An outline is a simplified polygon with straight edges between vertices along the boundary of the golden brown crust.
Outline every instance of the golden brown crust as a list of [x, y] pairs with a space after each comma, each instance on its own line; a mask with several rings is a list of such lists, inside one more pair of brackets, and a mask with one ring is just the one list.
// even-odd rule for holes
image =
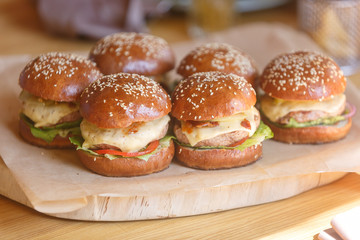
[[54, 138], [52, 142], [47, 142], [44, 140], [33, 136], [31, 132], [30, 128], [21, 118], [19, 121], [19, 132], [21, 137], [27, 142], [33, 145], [46, 148], [62, 148], [60, 149], [67, 148], [74, 148], [74, 145], [70, 142], [69, 137], [73, 136], [70, 134], [65, 137], [62, 137], [58, 135]]
[[103, 157], [99, 157], [93, 156], [88, 153], [81, 150], [77, 151], [79, 157], [84, 166], [94, 172], [98, 174], [106, 176], [119, 177], [127, 177], [145, 175], [161, 171], [167, 168], [171, 162], [173, 158], [174, 154], [174, 145], [172, 140], [168, 148], [163, 148], [158, 152], [149, 158], [149, 160], [147, 161], [135, 158], [119, 158], [112, 160]]
[[318, 126], [299, 128], [282, 128], [276, 126], [267, 119], [263, 118], [264, 123], [270, 127], [274, 134], [273, 139], [277, 141], [288, 143], [293, 144], [291, 143], [298, 144], [317, 144], [331, 142], [339, 140], [345, 137], [348, 133], [351, 127], [352, 123], [352, 119], [350, 117], [345, 125], [339, 125], [340, 123], [334, 125], [328, 126]]
[[177, 68], [177, 72], [184, 77], [187, 77], [193, 74], [198, 72], [219, 71], [225, 73], [232, 73], [244, 77], [248, 82], [254, 86], [256, 78], [258, 74], [254, 60], [250, 56], [233, 46], [225, 43], [208, 43], [198, 47], [187, 54], [182, 60]]
[[333, 95], [344, 93], [346, 85], [346, 80], [339, 66], [330, 58], [319, 53], [300, 51], [297, 52], [287, 53], [276, 57], [266, 66], [259, 80], [260, 86], [269, 96], [285, 100], [323, 100], [329, 98]]
[[156, 82], [149, 78], [135, 74], [123, 73], [106, 75], [86, 88], [80, 98], [80, 112], [83, 118], [101, 128], [124, 128], [130, 126], [133, 122], [151, 121], [162, 117], [168, 114], [171, 110], [171, 101], [169, 96], [163, 88]]
[[252, 87], [244, 78], [234, 74], [229, 74], [218, 72], [204, 72], [202, 73], [196, 73], [180, 82], [175, 89], [172, 96], [172, 115], [179, 120], [183, 120], [204, 121], [232, 115], [241, 111], [246, 110], [255, 105], [256, 97], [254, 89]]
[[167, 42], [162, 38], [143, 33], [118, 33], [107, 36], [98, 41], [90, 51], [90, 59], [96, 63], [103, 74], [112, 74], [122, 72], [142, 74], [147, 76], [163, 74], [174, 68], [175, 64], [175, 59], [173, 51]]
[[43, 54], [30, 61], [22, 71], [19, 78], [19, 83], [22, 88], [35, 96], [48, 100], [68, 102], [75, 102], [80, 95], [84, 88], [102, 76], [102, 74], [93, 62], [85, 58], [71, 54], [66, 53], [50, 52], [52, 53]]
[[262, 156], [262, 144], [252, 146], [247, 148], [243, 151], [238, 150], [220, 149], [198, 150], [191, 148], [184, 147], [180, 145], [176, 144], [176, 148], [175, 153], [176, 159], [188, 167], [206, 170], [219, 169], [223, 169], [244, 166], [254, 162]]

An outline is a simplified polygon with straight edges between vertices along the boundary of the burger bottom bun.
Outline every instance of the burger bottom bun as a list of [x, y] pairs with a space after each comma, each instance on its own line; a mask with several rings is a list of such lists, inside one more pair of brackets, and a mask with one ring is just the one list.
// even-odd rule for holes
[[19, 122], [19, 128], [20, 136], [27, 142], [33, 145], [45, 148], [57, 148], [61, 149], [66, 148], [74, 148], [74, 145], [70, 142], [69, 137], [72, 135], [70, 134], [65, 137], [62, 137], [58, 135], [50, 142], [48, 142], [40, 138], [38, 138], [32, 135], [30, 128], [24, 121], [24, 120], [20, 119]]
[[176, 144], [176, 151], [175, 155], [178, 161], [189, 167], [193, 168], [206, 170], [223, 169], [244, 166], [254, 162], [262, 156], [262, 144], [252, 146], [247, 148], [243, 151], [238, 150], [234, 149], [209, 149], [203, 150], [186, 147]]
[[161, 150], [154, 154], [146, 161], [136, 158], [118, 158], [111, 160], [105, 157], [100, 157], [92, 155], [91, 154], [81, 150], [77, 151], [80, 160], [85, 167], [98, 174], [111, 177], [127, 177], [145, 175], [161, 171], [167, 168], [170, 164], [173, 158], [174, 154], [174, 145], [172, 139], [168, 148], [161, 148]]
[[317, 144], [330, 142], [338, 140], [344, 138], [348, 133], [351, 127], [352, 121], [350, 117], [345, 125], [340, 122], [334, 125], [326, 126], [317, 126], [298, 128], [283, 128], [276, 126], [267, 119], [263, 118], [264, 123], [270, 127], [274, 134], [273, 139], [277, 141], [288, 143], [293, 144], [291, 143], [300, 144]]

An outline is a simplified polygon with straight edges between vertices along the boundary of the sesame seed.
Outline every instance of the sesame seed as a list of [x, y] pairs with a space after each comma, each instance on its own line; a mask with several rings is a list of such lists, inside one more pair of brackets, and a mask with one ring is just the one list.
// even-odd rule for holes
[[[164, 58], [167, 52], [161, 50], [169, 47], [168, 43], [163, 39], [159, 37], [144, 33], [126, 32], [122, 32], [109, 35], [103, 38], [97, 42], [91, 52], [92, 55], [103, 55], [114, 52], [118, 56], [125, 57], [132, 60], [131, 50], [136, 49], [144, 54], [145, 59], [158, 58]], [[123, 64], [119, 61], [120, 66]]]
[[[263, 90], [271, 96], [293, 99], [296, 96], [301, 99], [306, 99], [308, 95], [315, 97], [318, 95], [313, 93], [322, 91], [323, 97], [329, 97], [330, 95], [327, 86], [332, 86], [324, 83], [340, 81], [342, 81], [342, 77], [334, 81], [334, 76], [341, 76], [341, 70], [332, 59], [328, 57], [316, 52], [299, 51], [286, 54], [282, 54], [275, 58], [266, 66], [262, 75], [260, 85]], [[339, 93], [343, 92], [345, 86], [339, 87], [335, 87]], [[287, 97], [286, 93], [290, 93]]]
[[[231, 72], [241, 76], [248, 75], [256, 71], [255, 65], [253, 60], [248, 55], [231, 45], [230, 44], [213, 42], [204, 44], [196, 48], [183, 58], [179, 65], [178, 72], [187, 72], [186, 75], [187, 76], [197, 72], [217, 71], [224, 72]], [[210, 64], [204, 65], [202, 61], [207, 61], [204, 59], [210, 59]], [[198, 68], [194, 67], [198, 65]]]
[[[246, 78], [233, 74], [229, 74], [218, 72], [202, 72], [200, 73], [196, 73], [180, 82], [173, 92], [173, 109], [176, 109], [177, 104], [180, 103], [185, 110], [180, 110], [179, 115], [180, 119], [198, 120], [203, 119], [207, 121], [209, 117], [212, 119], [219, 114], [216, 109], [221, 108], [225, 109], [226, 100], [224, 104], [221, 99], [228, 99], [224, 96], [231, 94], [235, 96], [239, 95], [239, 97], [233, 97], [231, 104], [234, 108], [226, 111], [236, 111], [243, 105], [238, 102], [237, 98], [241, 98], [241, 102], [244, 95], [249, 96], [254, 99], [254, 105], [256, 100], [255, 95], [255, 91], [245, 79]], [[215, 109], [209, 108], [209, 100], [214, 104], [214, 108]], [[207, 118], [202, 114], [205, 110]], [[215, 105], [220, 103], [221, 107]], [[213, 110], [215, 114], [211, 114]], [[232, 91], [228, 92], [230, 88]]]
[[[113, 117], [121, 118], [121, 114], [126, 113], [127, 117], [131, 114], [134, 118], [139, 117], [145, 113], [140, 111], [147, 111], [153, 118], [157, 114], [164, 113], [162, 116], [170, 111], [170, 101], [169, 96], [161, 86], [155, 81], [147, 77], [138, 74], [122, 73], [107, 75], [94, 82], [85, 90], [89, 94], [82, 95], [81, 98], [80, 103], [96, 104], [99, 101], [106, 105], [112, 110], [107, 112], [108, 116]], [[139, 110], [141, 114], [137, 114]], [[96, 98], [96, 101], [91, 100]], [[111, 92], [115, 93], [117, 94], [112, 94]]]
[[49, 53], [43, 54], [35, 58], [25, 67], [24, 72], [27, 72], [28, 74], [27, 78], [31, 78], [31, 74], [35, 80], [42, 77], [46, 80], [52, 79], [54, 75], [61, 75], [63, 74], [71, 78], [79, 69], [76, 65], [80, 64], [84, 66], [88, 66], [90, 68], [95, 68], [95, 63], [83, 57], [68, 53], [51, 52]]

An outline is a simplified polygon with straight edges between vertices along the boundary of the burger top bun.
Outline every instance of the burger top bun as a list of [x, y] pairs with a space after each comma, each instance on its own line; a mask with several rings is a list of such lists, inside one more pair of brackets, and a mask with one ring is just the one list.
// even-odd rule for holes
[[187, 77], [197, 72], [218, 71], [226, 73], [232, 73], [237, 75], [242, 76], [250, 83], [254, 86], [255, 79], [258, 75], [254, 60], [250, 56], [231, 45], [224, 43], [209, 43], [202, 45], [193, 50], [183, 58], [177, 70], [178, 73], [184, 77]]
[[339, 66], [330, 58], [319, 53], [303, 51], [296, 51], [298, 52], [287, 53], [274, 58], [265, 68], [260, 78], [260, 86], [269, 96], [285, 100], [323, 100], [335, 95], [342, 94], [345, 90], [346, 84], [346, 80]]
[[93, 62], [85, 58], [68, 53], [51, 52], [51, 53], [44, 54], [37, 57], [28, 63], [22, 71], [19, 78], [19, 83], [22, 88], [35, 96], [48, 100], [68, 102], [75, 102], [80, 95], [84, 88], [102, 76], [102, 74]]
[[203, 121], [229, 116], [248, 109], [254, 105], [256, 101], [256, 97], [255, 92], [251, 85], [244, 79], [246, 78], [233, 74], [229, 74], [218, 72], [203, 72], [193, 74], [179, 83], [173, 93], [172, 115], [179, 120], [185, 120]]
[[107, 74], [112, 74], [121, 72], [134, 73], [150, 76], [151, 75], [157, 75], [162, 74], [174, 68], [175, 62], [175, 58], [172, 50], [167, 42], [162, 38], [147, 34], [141, 33], [129, 33], [123, 32], [109, 35], [99, 40], [90, 51], [90, 57], [98, 66], [102, 73]]
[[151, 121], [162, 117], [168, 114], [171, 109], [171, 103], [169, 95], [165, 91], [158, 83], [151, 79], [137, 74], [120, 73], [118, 74], [108, 75], [104, 76], [97, 81], [93, 83], [85, 89], [80, 98], [80, 112], [84, 119], [100, 128], [124, 128], [130, 126], [133, 122]]

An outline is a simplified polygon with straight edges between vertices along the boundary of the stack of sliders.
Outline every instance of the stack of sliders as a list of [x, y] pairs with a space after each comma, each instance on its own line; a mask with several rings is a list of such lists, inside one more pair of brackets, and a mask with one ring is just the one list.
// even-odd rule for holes
[[143, 175], [160, 171], [168, 167], [174, 155], [174, 145], [171, 137], [167, 136], [168, 127], [170, 120], [168, 114], [171, 110], [171, 101], [169, 96], [166, 92], [158, 83], [151, 79], [141, 75], [126, 73], [120, 73], [104, 76], [85, 89], [80, 98], [80, 112], [83, 118], [80, 126], [82, 137], [74, 137], [70, 140], [78, 146], [78, 155], [84, 166], [96, 173], [107, 176], [114, 176], [118, 177]]
[[100, 70], [104, 74], [112, 74], [124, 72], [129, 73], [134, 73], [146, 76], [151, 78], [165, 86], [167, 85], [167, 79], [166, 74], [175, 67], [175, 59], [174, 54], [169, 44], [163, 39], [159, 37], [143, 33], [123, 32], [106, 36], [97, 42], [90, 51], [89, 58], [96, 63]]
[[260, 121], [260, 115], [258, 111], [254, 106], [256, 102], [256, 95], [254, 90], [250, 84], [243, 77], [233, 74], [229, 74], [218, 72], [204, 72], [193, 74], [180, 82], [175, 89], [172, 96], [173, 106], [172, 115], [176, 120], [174, 128], [174, 133], [176, 137], [176, 158], [185, 165], [193, 168], [204, 169], [217, 169], [238, 167], [246, 165], [254, 162], [262, 156], [262, 143], [264, 140], [272, 137], [272, 133], [270, 129]]
[[189, 52], [181, 61], [177, 69], [177, 73], [181, 75], [184, 78], [188, 77], [193, 74], [199, 72], [205, 72], [216, 71], [226, 73], [232, 73], [245, 78], [254, 88], [255, 82], [258, 76], [258, 72], [256, 67], [255, 62], [250, 56], [239, 49], [229, 44], [225, 43], [215, 43], [207, 43], [200, 46]]
[[96, 80], [102, 75], [94, 63], [89, 60], [82, 57], [70, 54], [52, 52], [38, 56], [28, 63], [22, 71], [19, 78], [19, 83], [23, 90], [20, 95], [20, 99], [22, 103], [22, 107], [20, 115], [19, 128], [20, 134], [24, 140], [34, 145], [49, 148], [69, 148], [73, 147], [68, 138], [75, 134], [79, 134], [79, 126], [81, 119], [77, 102], [78, 98], [85, 87]]
[[344, 93], [346, 85], [346, 79], [338, 65], [332, 59], [319, 53], [304, 51], [299, 51], [280, 55], [273, 59], [265, 68], [260, 78], [260, 87], [265, 93], [260, 100], [260, 109], [264, 122], [271, 128], [274, 133], [274, 139], [282, 142], [303, 144], [312, 143], [324, 143], [338, 140], [345, 137], [351, 128], [352, 121], [351, 117], [355, 114], [355, 107], [346, 102], [346, 97]]

